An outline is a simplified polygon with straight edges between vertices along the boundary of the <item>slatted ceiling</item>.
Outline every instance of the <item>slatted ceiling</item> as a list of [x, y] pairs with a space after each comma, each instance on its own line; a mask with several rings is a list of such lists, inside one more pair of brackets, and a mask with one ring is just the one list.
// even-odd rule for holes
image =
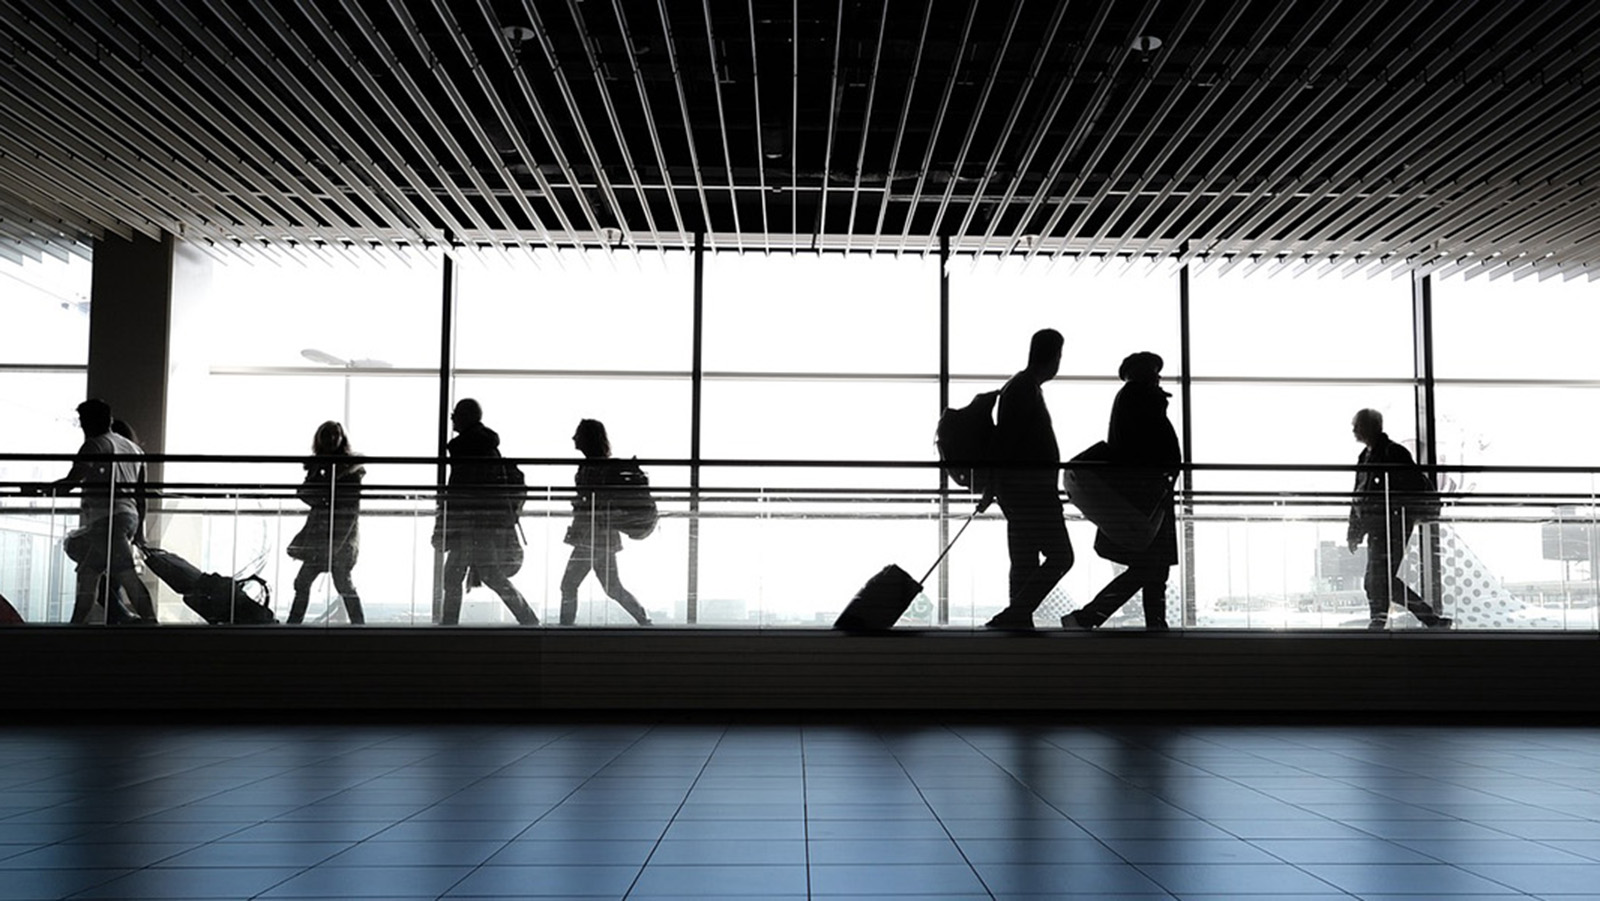
[[944, 233], [957, 254], [1007, 253], [1101, 271], [1159, 261], [1336, 277], [1420, 272], [1546, 279], [1600, 276], [1600, 70], [1600, 5], [1580, 0], [1139, 0], [1133, 1], [799, 0], [350, 0], [249, 3], [238, 0], [0, 0], [0, 253], [11, 259], [87, 250], [96, 237], [174, 232], [217, 254], [279, 260], [308, 252], [329, 262], [382, 257], [385, 249], [458, 243], [485, 261], [544, 247], [582, 245], [623, 252], [689, 249], [698, 230], [719, 250], [815, 249], [929, 253]]

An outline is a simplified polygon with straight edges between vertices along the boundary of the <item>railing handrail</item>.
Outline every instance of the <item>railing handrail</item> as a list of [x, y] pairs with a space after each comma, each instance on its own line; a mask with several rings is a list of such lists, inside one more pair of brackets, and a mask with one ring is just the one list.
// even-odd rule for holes
[[[883, 460], [732, 458], [682, 458], [629, 456], [613, 458], [635, 460], [639, 465], [666, 468], [806, 468], [831, 469], [939, 469], [951, 465], [935, 460]], [[1359, 470], [1396, 470], [1406, 468], [1406, 464], [1308, 463], [1206, 463], [1136, 464], [1101, 461], [1063, 461], [1054, 468], [1136, 468], [1188, 472], [1336, 472], [1353, 473]], [[137, 458], [149, 464], [180, 463], [304, 464], [328, 459], [307, 455], [167, 454], [147, 453]], [[1417, 464], [1427, 471], [1441, 473], [1600, 474], [1600, 466]], [[0, 462], [21, 461], [69, 464], [77, 459], [92, 460], [131, 459], [127, 456], [103, 455], [0, 453]], [[399, 465], [428, 466], [456, 462], [450, 457], [360, 455], [354, 458], [367, 465]], [[505, 456], [499, 459], [522, 466], [577, 466], [587, 461], [580, 457], [525, 457]], [[974, 466], [993, 469], [1039, 469], [1041, 464], [994, 461], [973, 461]]]

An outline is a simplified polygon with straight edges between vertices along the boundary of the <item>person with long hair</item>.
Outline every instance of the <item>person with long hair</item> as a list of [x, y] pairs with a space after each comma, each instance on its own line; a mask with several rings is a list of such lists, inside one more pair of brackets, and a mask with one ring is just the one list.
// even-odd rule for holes
[[301, 624], [307, 611], [312, 586], [322, 573], [328, 572], [352, 624], [364, 624], [364, 611], [351, 575], [359, 553], [359, 523], [361, 484], [365, 470], [360, 458], [352, 452], [348, 436], [339, 421], [325, 421], [315, 431], [312, 448], [315, 458], [305, 464], [306, 476], [296, 495], [311, 508], [305, 525], [290, 543], [289, 555], [303, 562], [293, 584], [294, 595], [287, 623]]
[[591, 571], [598, 577], [605, 592], [641, 625], [651, 625], [648, 615], [635, 596], [622, 585], [617, 570], [616, 555], [622, 548], [620, 531], [612, 524], [604, 489], [615, 482], [613, 475], [616, 467], [605, 425], [595, 419], [582, 419], [573, 434], [574, 445], [585, 457], [576, 474], [577, 494], [573, 502], [574, 519], [563, 538], [573, 549], [561, 581], [560, 624], [573, 625], [576, 619], [579, 587]]

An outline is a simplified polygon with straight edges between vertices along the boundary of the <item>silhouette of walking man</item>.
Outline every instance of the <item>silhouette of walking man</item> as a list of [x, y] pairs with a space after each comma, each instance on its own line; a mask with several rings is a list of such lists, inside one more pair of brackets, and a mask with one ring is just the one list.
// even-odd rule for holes
[[433, 546], [448, 552], [442, 573], [443, 595], [440, 625], [456, 625], [459, 621], [465, 581], [475, 579], [495, 592], [521, 625], [538, 625], [538, 618], [509, 578], [521, 568], [522, 548], [516, 530], [520, 499], [507, 500], [506, 464], [500, 459], [498, 434], [482, 423], [482, 407], [471, 398], [458, 401], [451, 414], [452, 427], [458, 434], [446, 444], [452, 467], [432, 538]]
[[1407, 512], [1402, 502], [1404, 495], [1395, 489], [1391, 478], [1403, 468], [1416, 466], [1412, 456], [1404, 447], [1392, 441], [1383, 430], [1383, 418], [1381, 412], [1369, 408], [1358, 411], [1352, 419], [1352, 432], [1357, 441], [1365, 445], [1359, 456], [1347, 535], [1349, 551], [1354, 554], [1365, 537], [1368, 553], [1364, 584], [1370, 611], [1369, 630], [1380, 631], [1386, 629], [1391, 603], [1400, 602], [1429, 629], [1448, 629], [1453, 621], [1440, 615], [1399, 577], [1406, 547], [1417, 522]]
[[[83, 549], [78, 565], [75, 603], [70, 622], [86, 623], [96, 599], [96, 587], [102, 575], [109, 575], [105, 599], [107, 624], [128, 621], [156, 622], [156, 612], [149, 592], [134, 569], [133, 544], [142, 544], [147, 504], [143, 450], [132, 441], [114, 432], [112, 412], [106, 401], [90, 398], [77, 406], [76, 411], [85, 439], [68, 474], [47, 486], [53, 493], [81, 485], [80, 527], [69, 537], [69, 544]], [[125, 610], [117, 594], [120, 588], [133, 610]], [[116, 458], [95, 460], [91, 457]]]
[[994, 457], [1001, 465], [997, 473], [995, 494], [1007, 522], [1007, 542], [1010, 561], [1008, 606], [987, 622], [988, 629], [1033, 630], [1033, 613], [1074, 563], [1074, 554], [1066, 528], [1058, 486], [1061, 457], [1041, 386], [1058, 374], [1065, 338], [1055, 329], [1042, 329], [1032, 336], [1027, 367], [1012, 377], [1002, 389], [998, 401]]
[[1102, 557], [1129, 567], [1110, 581], [1084, 608], [1062, 616], [1061, 625], [1068, 629], [1092, 629], [1101, 625], [1137, 592], [1141, 592], [1147, 630], [1166, 630], [1165, 593], [1170, 567], [1177, 563], [1177, 545], [1171, 479], [1181, 463], [1181, 445], [1167, 415], [1170, 395], [1159, 386], [1163, 358], [1151, 352], [1138, 352], [1124, 359], [1118, 373], [1124, 383], [1113, 403], [1107, 438], [1111, 459], [1134, 467], [1121, 476], [1122, 494], [1142, 511], [1162, 507], [1162, 520], [1148, 546], [1137, 548], [1121, 545], [1103, 529], [1097, 531], [1093, 549]]

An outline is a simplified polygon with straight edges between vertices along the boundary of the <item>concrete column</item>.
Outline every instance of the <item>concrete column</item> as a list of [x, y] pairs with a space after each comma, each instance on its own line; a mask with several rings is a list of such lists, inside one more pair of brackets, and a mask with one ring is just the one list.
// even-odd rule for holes
[[87, 384], [87, 396], [106, 399], [116, 417], [131, 423], [147, 453], [160, 454], [178, 450], [167, 448], [167, 415], [174, 329], [183, 327], [184, 313], [203, 302], [211, 276], [211, 259], [196, 248], [165, 234], [160, 241], [137, 235], [130, 241], [110, 235], [96, 242], [92, 274]]

